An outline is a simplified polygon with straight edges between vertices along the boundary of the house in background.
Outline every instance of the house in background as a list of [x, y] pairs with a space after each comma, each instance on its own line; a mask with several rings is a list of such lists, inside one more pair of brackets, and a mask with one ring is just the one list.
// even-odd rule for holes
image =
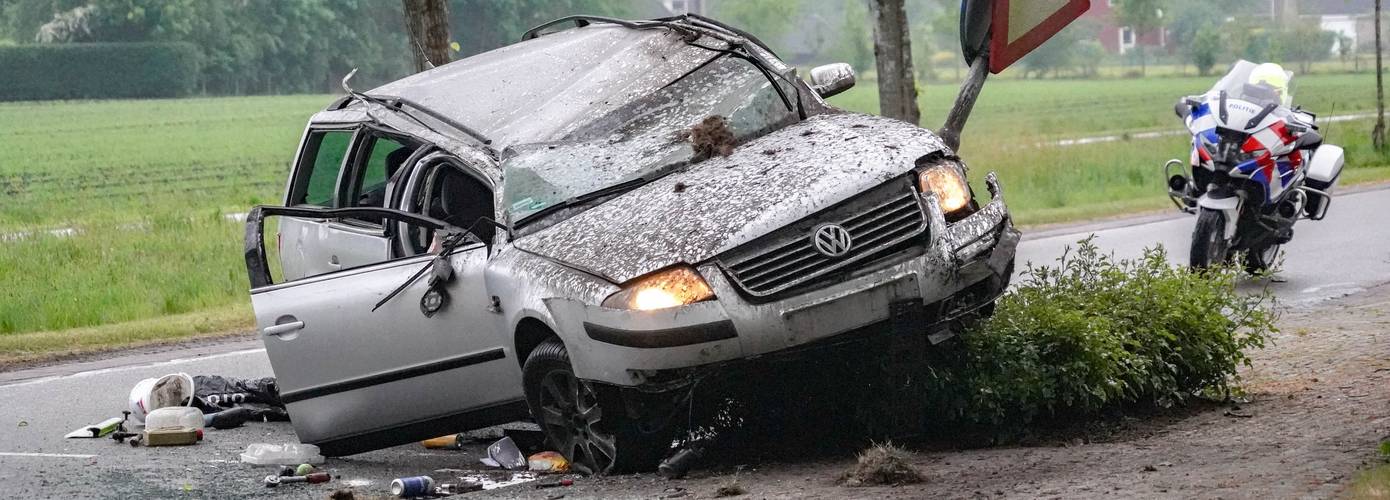
[[[1374, 36], [1374, 0], [1277, 0], [1281, 2], [1292, 2], [1297, 4], [1291, 8], [1297, 13], [1297, 22], [1315, 24], [1323, 30], [1337, 33], [1349, 39], [1352, 47], [1369, 50], [1373, 50]], [[1332, 53], [1337, 54], [1340, 49], [1340, 40], [1332, 47]]]
[[1107, 52], [1114, 54], [1125, 54], [1139, 46], [1153, 49], [1166, 50], [1168, 46], [1168, 34], [1166, 29], [1160, 28], [1144, 33], [1136, 33], [1131, 27], [1118, 25], [1115, 15], [1115, 0], [1096, 0], [1091, 3], [1090, 9], [1081, 17], [1096, 23], [1100, 28], [1098, 34], [1100, 42]]

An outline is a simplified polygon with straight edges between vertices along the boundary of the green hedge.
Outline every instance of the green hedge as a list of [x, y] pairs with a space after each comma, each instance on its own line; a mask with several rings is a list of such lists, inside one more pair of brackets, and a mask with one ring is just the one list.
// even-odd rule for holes
[[111, 98], [181, 97], [192, 93], [197, 86], [199, 53], [193, 44], [181, 43], [125, 43], [47, 44], [0, 46], [0, 101]]

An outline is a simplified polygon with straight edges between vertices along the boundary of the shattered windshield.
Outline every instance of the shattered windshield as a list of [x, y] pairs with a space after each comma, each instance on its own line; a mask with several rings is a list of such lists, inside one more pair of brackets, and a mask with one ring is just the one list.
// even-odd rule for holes
[[[547, 208], [602, 189], [663, 174], [690, 161], [696, 153], [689, 140], [691, 128], [712, 116], [724, 117], [733, 136], [731, 142], [741, 142], [777, 129], [796, 121], [797, 113], [785, 104], [772, 82], [750, 62], [724, 53], [651, 94], [640, 97], [586, 123], [556, 142], [513, 146], [504, 162], [504, 198], [510, 221], [515, 224]], [[787, 82], [777, 81], [788, 98], [795, 100], [795, 91]]]
[[1257, 64], [1244, 60], [1239, 60], [1233, 65], [1231, 70], [1208, 91], [1208, 97], [1215, 98], [1224, 90], [1228, 99], [1239, 99], [1261, 106], [1272, 104], [1288, 107], [1292, 102], [1294, 74], [1274, 64]]

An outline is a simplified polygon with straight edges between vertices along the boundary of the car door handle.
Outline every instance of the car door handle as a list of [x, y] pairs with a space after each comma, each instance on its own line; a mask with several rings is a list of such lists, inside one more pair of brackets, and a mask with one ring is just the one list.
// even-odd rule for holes
[[262, 330], [263, 334], [270, 336], [277, 336], [300, 330], [304, 328], [304, 322], [296, 320], [287, 323], [279, 324], [267, 327]]
[[340, 261], [337, 255], [331, 255], [329, 259], [329, 266], [340, 267], [341, 265]]

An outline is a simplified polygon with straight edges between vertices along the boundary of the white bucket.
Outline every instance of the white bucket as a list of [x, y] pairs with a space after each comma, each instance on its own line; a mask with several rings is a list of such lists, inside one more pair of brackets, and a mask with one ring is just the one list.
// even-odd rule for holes
[[157, 378], [146, 378], [137, 383], [131, 391], [129, 398], [129, 409], [133, 418], [139, 423], [143, 423], [147, 414], [155, 409], [174, 406], [189, 406], [195, 393], [195, 388], [193, 377], [185, 373], [176, 373]]

